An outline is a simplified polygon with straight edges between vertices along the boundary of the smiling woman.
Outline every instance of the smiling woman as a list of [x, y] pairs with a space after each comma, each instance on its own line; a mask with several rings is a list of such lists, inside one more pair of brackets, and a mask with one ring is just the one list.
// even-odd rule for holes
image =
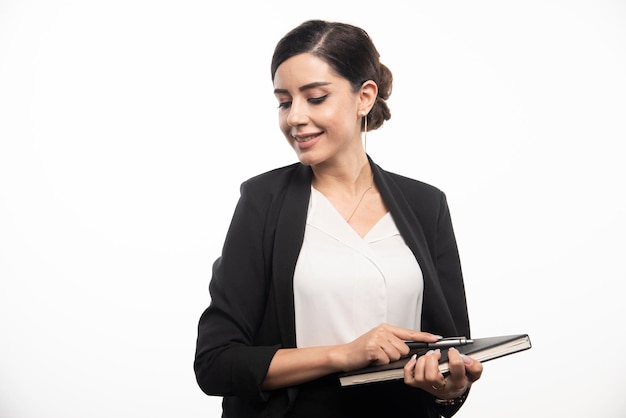
[[[279, 113], [269, 66], [276, 42], [294, 25], [316, 16], [366, 27], [393, 76], [393, 96], [385, 100], [384, 75], [366, 76], [378, 85], [376, 103], [387, 102], [394, 116], [374, 132], [376, 105], [368, 115], [367, 153], [377, 165], [440, 187], [447, 192], [462, 260], [473, 338], [522, 330], [531, 333], [535, 347], [523, 356], [489, 364], [456, 417], [622, 417], [626, 408], [622, 378], [626, 369], [619, 347], [626, 345], [626, 335], [614, 332], [620, 318], [626, 318], [621, 285], [626, 277], [626, 211], [624, 145], [626, 134], [626, 2], [612, 0], [438, 1], [350, 2], [319, 0], [309, 7], [294, 7], [294, 0], [225, 2], [148, 0], [96, 1], [0, 0], [0, 369], [0, 417], [124, 418], [133, 416], [203, 418], [221, 416], [223, 398], [202, 393], [190, 367], [196, 341], [198, 316], [209, 304], [207, 288], [213, 258], [220, 255], [242, 180], [299, 160], [278, 127]], [[296, 190], [310, 190], [311, 222], [306, 242], [284, 240], [291, 224], [274, 229], [263, 204], [279, 203], [278, 187], [255, 196], [257, 182], [246, 185], [241, 202], [253, 228], [264, 228], [265, 236], [227, 244], [223, 263], [254, 269], [255, 275], [234, 284], [238, 293], [256, 292], [267, 274], [273, 274], [264, 318], [241, 314], [240, 333], [223, 336], [222, 377], [259, 364], [254, 356], [229, 363], [238, 349], [276, 344], [289, 348], [295, 323], [319, 316], [325, 339], [337, 338], [331, 327], [357, 329], [361, 324], [340, 324], [335, 310], [354, 305], [354, 321], [379, 320], [385, 306], [406, 313], [406, 304], [385, 301], [375, 270], [382, 262], [368, 251], [378, 243], [387, 247], [415, 246], [400, 212], [389, 206], [404, 242], [387, 236], [386, 220], [365, 235], [336, 227], [358, 206], [350, 225], [370, 211], [368, 198], [393, 184], [378, 177], [359, 184], [345, 210], [332, 217], [334, 238], [314, 216], [328, 212], [328, 198], [306, 183]], [[312, 272], [316, 281], [298, 278], [295, 308], [317, 311], [297, 318], [283, 303], [291, 298], [287, 263], [262, 264], [247, 255], [269, 249], [272, 256], [298, 257], [299, 271]], [[563, 338], [611, 335], [602, 363], [597, 362], [598, 350], [563, 349]], [[220, 285], [214, 291], [220, 307], [247, 308]], [[288, 198], [278, 218], [288, 220], [306, 210]], [[352, 286], [350, 300], [338, 303], [327, 287]], [[283, 396], [278, 388], [248, 397], [250, 404]], [[323, 238], [324, 262], [302, 244]], [[254, 326], [274, 320], [284, 325], [273, 335]], [[312, 385], [285, 389], [301, 403]], [[395, 190], [384, 195], [385, 203], [406, 198]], [[310, 345], [306, 331], [297, 331], [297, 344]], [[433, 316], [426, 296], [420, 320]], [[444, 333], [427, 321], [419, 329]], [[245, 398], [240, 378], [238, 390], [226, 395]], [[423, 234], [430, 237], [433, 223], [422, 223]], [[332, 73], [353, 80], [331, 62]], [[400, 269], [416, 276], [415, 266]], [[355, 93], [364, 80], [356, 77]]]
[[271, 66], [280, 128], [300, 162], [253, 177], [244, 183], [221, 256], [215, 263], [210, 287], [211, 303], [200, 319], [195, 364], [197, 381], [206, 394], [223, 396], [223, 417], [339, 417], [362, 415], [451, 416], [462, 406], [472, 384], [483, 374], [481, 364], [450, 349], [451, 373], [445, 377], [438, 370], [439, 351], [407, 362], [403, 381], [346, 389], [339, 387], [338, 374], [373, 364], [385, 364], [408, 354], [407, 340], [433, 342], [445, 335], [470, 335], [461, 268], [445, 195], [435, 187], [383, 170], [367, 156], [361, 137], [363, 131], [379, 128], [390, 116], [386, 101], [391, 91], [392, 72], [379, 61], [379, 54], [365, 31], [352, 25], [315, 20], [305, 22], [283, 37], [276, 47]]
[[[279, 102], [280, 128], [294, 149], [301, 162], [306, 165], [316, 166], [320, 164], [327, 165], [339, 160], [345, 155], [364, 155], [360, 138], [361, 121], [373, 105], [377, 91], [376, 83], [369, 79], [355, 92], [349, 81], [339, 75], [323, 60], [308, 52], [291, 57], [279, 66], [274, 76], [275, 94]], [[321, 141], [320, 145], [315, 147]]]

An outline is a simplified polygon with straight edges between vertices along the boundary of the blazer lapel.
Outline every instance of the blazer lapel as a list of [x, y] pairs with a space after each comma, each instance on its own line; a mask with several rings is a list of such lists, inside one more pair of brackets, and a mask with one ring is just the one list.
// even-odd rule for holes
[[273, 272], [273, 290], [275, 294], [277, 308], [279, 328], [284, 347], [296, 347], [295, 322], [295, 312], [293, 296], [293, 276], [297, 260], [303, 241], [311, 189], [312, 170], [307, 166], [299, 165], [287, 186], [278, 216], [274, 245], [272, 266]]
[[415, 256], [423, 273], [424, 287], [424, 293], [422, 311], [422, 330], [448, 336], [456, 334], [456, 328], [442, 289], [438, 279], [437, 270], [427, 244], [427, 240], [418, 218], [408, 202], [404, 196], [405, 191], [398, 186], [385, 171], [370, 160], [376, 184], [404, 240]]

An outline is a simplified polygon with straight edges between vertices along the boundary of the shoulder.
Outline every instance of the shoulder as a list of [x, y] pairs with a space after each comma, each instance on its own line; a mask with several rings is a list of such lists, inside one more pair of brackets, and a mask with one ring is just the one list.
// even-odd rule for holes
[[438, 197], [443, 193], [442, 190], [435, 186], [416, 179], [411, 178], [406, 176], [391, 172], [385, 171], [384, 172], [388, 177], [391, 180], [406, 192], [429, 196]]
[[416, 223], [421, 225], [425, 233], [431, 233], [440, 220], [445, 218], [449, 211], [446, 197], [443, 191], [435, 186], [406, 176], [384, 170], [375, 165], [374, 171], [378, 174], [377, 183], [384, 201], [398, 223], [403, 219], [408, 223], [407, 227], [413, 227]]
[[269, 190], [270, 189], [280, 189], [285, 187], [298, 172], [302, 170], [302, 165], [297, 163], [273, 169], [259, 174], [249, 178], [242, 183], [242, 188], [249, 188]]
[[310, 193], [311, 176], [312, 176], [310, 167], [297, 163], [273, 169], [251, 177], [241, 183], [240, 190], [241, 199], [253, 205], [280, 205], [286, 195], [296, 190], [299, 195], [306, 196]]
[[441, 189], [435, 186], [413, 178], [393, 172], [387, 171], [377, 166], [375, 170], [379, 172], [380, 177], [386, 187], [388, 187], [393, 194], [400, 194], [411, 203], [420, 203], [419, 207], [425, 204], [435, 204], [445, 200], [445, 194]]

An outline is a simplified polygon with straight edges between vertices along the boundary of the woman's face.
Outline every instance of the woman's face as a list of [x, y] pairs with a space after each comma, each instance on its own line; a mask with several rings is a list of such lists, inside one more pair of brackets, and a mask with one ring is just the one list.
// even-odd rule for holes
[[360, 102], [358, 92], [354, 92], [348, 80], [336, 74], [325, 61], [309, 53], [292, 56], [278, 67], [274, 77], [275, 95], [279, 103], [279, 125], [286, 138], [295, 151], [300, 161], [304, 164], [313, 166], [325, 163], [329, 164], [336, 163], [344, 156], [363, 150], [361, 141], [359, 108]]

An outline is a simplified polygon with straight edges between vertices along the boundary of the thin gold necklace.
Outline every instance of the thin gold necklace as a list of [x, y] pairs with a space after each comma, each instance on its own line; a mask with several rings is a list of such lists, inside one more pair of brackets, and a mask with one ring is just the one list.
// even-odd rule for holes
[[373, 178], [372, 177], [372, 182], [369, 187], [365, 189], [358, 202], [351, 214], [345, 222], [350, 223], [351, 220], [355, 214], [362, 202], [365, 196], [369, 190], [373, 188], [374, 184]]

